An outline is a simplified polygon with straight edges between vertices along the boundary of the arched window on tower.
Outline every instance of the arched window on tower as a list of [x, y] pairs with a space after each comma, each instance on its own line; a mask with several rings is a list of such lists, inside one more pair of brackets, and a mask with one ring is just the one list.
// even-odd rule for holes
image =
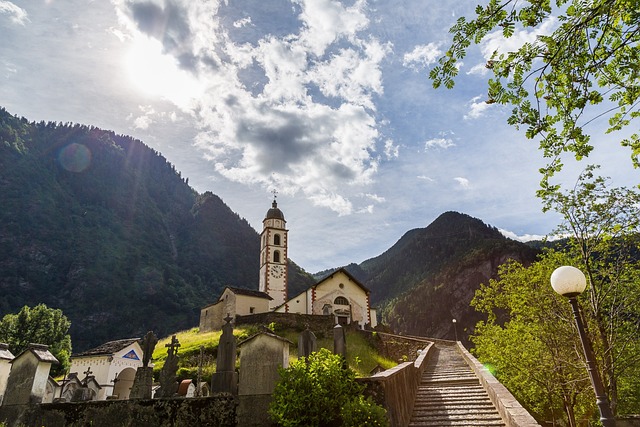
[[334, 301], [334, 304], [337, 305], [349, 305], [349, 303], [348, 299], [342, 296], [338, 296]]
[[275, 250], [273, 256], [273, 261], [276, 262], [280, 262], [280, 251]]
[[278, 246], [281, 245], [281, 241], [280, 234], [275, 234], [274, 237], [274, 245]]

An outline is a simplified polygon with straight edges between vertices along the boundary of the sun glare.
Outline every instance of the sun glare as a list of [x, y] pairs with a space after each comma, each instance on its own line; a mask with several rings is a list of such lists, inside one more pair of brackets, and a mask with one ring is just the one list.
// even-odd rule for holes
[[169, 55], [163, 54], [161, 44], [156, 40], [140, 36], [135, 39], [126, 59], [126, 66], [131, 80], [138, 89], [149, 95], [165, 98], [179, 105], [184, 105], [201, 93], [200, 85], [195, 77], [186, 71], [179, 68], [178, 61]]

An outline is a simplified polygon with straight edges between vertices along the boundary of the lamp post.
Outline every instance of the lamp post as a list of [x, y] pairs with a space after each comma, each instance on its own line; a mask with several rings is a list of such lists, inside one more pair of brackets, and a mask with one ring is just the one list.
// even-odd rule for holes
[[586, 286], [586, 276], [578, 269], [571, 266], [561, 266], [552, 273], [550, 280], [554, 291], [563, 296], [567, 297], [571, 306], [582, 345], [590, 378], [596, 397], [596, 401], [600, 414], [600, 420], [603, 426], [608, 427], [615, 427], [615, 419], [610, 408], [608, 399], [606, 394], [595, 363], [595, 358], [593, 350], [580, 314], [577, 296], [585, 290]]
[[457, 320], [455, 318], [451, 320], [453, 321], [452, 322], [454, 327], [455, 340], [456, 342], [458, 341], [457, 330]]

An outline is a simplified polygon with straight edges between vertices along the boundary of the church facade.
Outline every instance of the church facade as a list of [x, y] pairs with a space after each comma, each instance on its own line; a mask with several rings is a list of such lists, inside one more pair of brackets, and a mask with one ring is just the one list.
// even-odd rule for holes
[[263, 221], [263, 229], [260, 236], [260, 270], [258, 291], [230, 287], [226, 287], [216, 302], [201, 308], [200, 325], [200, 332], [219, 330], [225, 322], [224, 317], [231, 316], [253, 314], [271, 311], [283, 313], [318, 315], [333, 315], [336, 323], [345, 325], [355, 323], [361, 328], [368, 327], [375, 327], [377, 323], [375, 310], [370, 306], [370, 291], [344, 268], [339, 269], [328, 275], [303, 292], [289, 299], [287, 291], [288, 267], [288, 232], [284, 215], [274, 198], [272, 206], [267, 212]]

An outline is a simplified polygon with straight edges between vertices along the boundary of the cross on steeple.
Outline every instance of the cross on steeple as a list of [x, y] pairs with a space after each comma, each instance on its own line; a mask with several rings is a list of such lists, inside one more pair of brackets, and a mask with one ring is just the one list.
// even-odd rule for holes
[[278, 192], [275, 188], [270, 192], [272, 192], [274, 200], [275, 201], [276, 201]]

